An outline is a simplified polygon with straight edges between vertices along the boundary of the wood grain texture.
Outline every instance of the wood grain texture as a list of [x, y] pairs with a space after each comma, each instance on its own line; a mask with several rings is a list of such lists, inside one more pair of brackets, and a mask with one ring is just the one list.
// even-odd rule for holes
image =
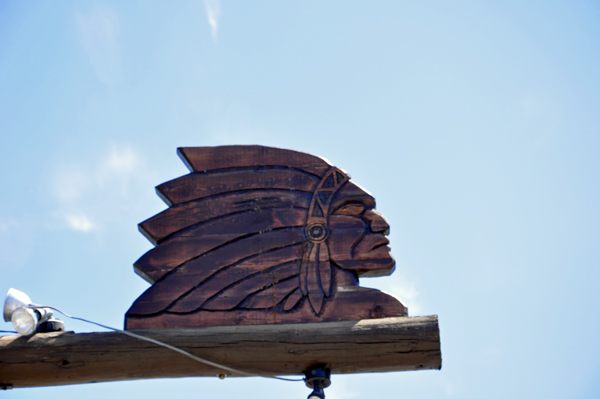
[[294, 150], [254, 145], [233, 145], [229, 146], [209, 147], [181, 147], [176, 151], [190, 171], [201, 172], [218, 169], [257, 166], [270, 166], [275, 165], [304, 170], [321, 177], [327, 172], [331, 165], [328, 161], [320, 157]]
[[157, 194], [169, 205], [175, 205], [211, 196], [219, 195], [225, 193], [259, 189], [290, 190], [309, 192], [319, 180], [314, 175], [290, 169], [271, 169], [253, 168], [242, 170], [232, 168], [213, 172], [192, 173], [162, 184], [156, 187]]
[[302, 227], [304, 223], [305, 211], [298, 209], [284, 209], [268, 208], [241, 212], [212, 220], [178, 232], [167, 239], [154, 249], [149, 251], [139, 259], [134, 266], [138, 274], [142, 272], [149, 277], [149, 282], [153, 283], [170, 271], [188, 261], [223, 245], [251, 234], [255, 234], [281, 228], [292, 227]]
[[[207, 360], [243, 371], [264, 376], [285, 375], [300, 375], [310, 366], [325, 364], [335, 374], [441, 369], [441, 359], [439, 331], [437, 316], [420, 316], [354, 321], [277, 325], [217, 327], [184, 329], [145, 330], [138, 333], [175, 346]], [[39, 334], [30, 337], [0, 336], [0, 383], [17, 388], [156, 378], [199, 377], [216, 376], [221, 370], [194, 361], [168, 349], [115, 332], [89, 333], [77, 334], [67, 332]]]
[[[293, 299], [296, 306], [290, 309], [286, 301], [281, 301], [281, 289], [287, 289], [289, 298], [293, 298], [293, 288], [298, 286], [284, 286], [277, 284], [273, 288], [277, 289], [275, 307], [264, 309], [264, 302], [258, 307], [252, 307], [257, 303], [252, 303], [252, 295], [248, 297], [236, 308], [225, 311], [204, 311], [200, 309], [192, 312], [180, 313], [161, 311], [154, 314], [145, 314], [139, 315], [128, 313], [125, 322], [125, 329], [185, 328], [189, 327], [204, 326], [245, 325], [295, 323], [312, 323], [326, 321], [342, 321], [404, 316], [408, 315], [407, 308], [395, 298], [378, 290], [356, 286], [342, 286], [338, 287], [332, 298], [322, 299], [326, 302], [320, 315], [315, 317], [314, 309], [307, 297], [303, 296], [299, 300]], [[269, 299], [271, 294], [271, 287], [266, 287], [264, 293]], [[280, 312], [279, 308], [289, 308], [288, 312]]]
[[176, 328], [227, 325], [321, 322], [409, 315], [407, 309], [399, 300], [379, 291], [358, 286], [358, 277], [388, 275], [396, 268], [387, 237], [391, 227], [376, 210], [373, 196], [351, 181], [349, 175], [320, 157], [296, 151], [262, 146], [224, 146], [210, 147], [178, 148], [178, 153], [192, 172], [159, 185], [156, 191], [171, 207], [139, 224], [140, 231], [156, 246], [141, 257], [134, 265], [135, 272], [152, 284], [132, 305], [126, 315], [126, 329]]
[[236, 213], [274, 208], [279, 209], [308, 209], [312, 194], [298, 191], [284, 190], [249, 190], [245, 191], [233, 192], [211, 198], [207, 198], [171, 207], [139, 224], [139, 230], [155, 245], [174, 233], [192, 226], [214, 220], [232, 213]]

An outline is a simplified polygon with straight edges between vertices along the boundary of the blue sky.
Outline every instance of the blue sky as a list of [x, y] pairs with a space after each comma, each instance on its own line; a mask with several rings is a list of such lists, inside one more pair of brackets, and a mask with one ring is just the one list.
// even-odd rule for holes
[[[361, 284], [394, 293], [409, 306], [410, 315], [440, 315], [443, 370], [334, 377], [326, 393], [329, 399], [380, 397], [459, 398], [588, 398], [600, 396], [600, 311], [600, 111], [600, 6], [593, 1], [419, 2], [354, 2], [108, 1], [18, 2], [0, 1], [0, 209], [0, 293], [13, 287], [28, 293], [34, 301], [120, 328], [127, 308], [149, 285], [133, 273], [132, 263], [152, 246], [137, 230], [137, 224], [167, 207], [154, 193], [154, 186], [188, 172], [174, 152], [178, 146], [259, 144], [296, 149], [325, 157], [374, 194], [391, 227], [391, 247], [398, 264], [393, 276], [361, 280]], [[0, 394], [9, 398], [115, 398], [197, 395], [257, 398], [305, 398], [310, 391], [301, 384], [259, 379], [200, 378], [112, 383], [14, 390]], [[78, 332], [97, 331], [96, 327], [66, 320], [67, 328]]]

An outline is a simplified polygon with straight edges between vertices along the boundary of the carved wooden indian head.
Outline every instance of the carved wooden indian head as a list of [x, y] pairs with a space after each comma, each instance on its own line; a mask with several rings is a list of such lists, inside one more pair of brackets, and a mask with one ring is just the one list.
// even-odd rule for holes
[[235, 146], [178, 148], [178, 153], [192, 173], [157, 186], [157, 194], [169, 205], [168, 209], [141, 223], [139, 229], [156, 247], [144, 254], [134, 265], [136, 272], [152, 284], [133, 304], [126, 314], [126, 329], [149, 328], [193, 327], [216, 325], [283, 323], [350, 320], [407, 315], [407, 309], [395, 298], [379, 291], [358, 286], [358, 277], [386, 276], [393, 272], [395, 264], [388, 245], [389, 226], [381, 214], [376, 211], [373, 196], [351, 181], [347, 173], [333, 166], [323, 158], [296, 151], [269, 147], [239, 145]]

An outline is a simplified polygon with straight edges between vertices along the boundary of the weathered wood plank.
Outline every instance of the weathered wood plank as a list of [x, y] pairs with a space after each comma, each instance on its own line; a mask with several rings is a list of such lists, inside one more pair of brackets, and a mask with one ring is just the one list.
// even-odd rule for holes
[[295, 190], [303, 192], [311, 192], [318, 178], [310, 174], [288, 169], [264, 169], [228, 170], [203, 173], [191, 173], [164, 183], [156, 187], [157, 194], [170, 206], [204, 198], [231, 192], [261, 189], [282, 190]]
[[[247, 191], [238, 191], [220, 196], [193, 201], [171, 207], [139, 224], [139, 231], [155, 245], [174, 233], [199, 223], [203, 223], [210, 219], [219, 218], [231, 213], [237, 213], [261, 209], [290, 209], [294, 208], [301, 209], [308, 209], [311, 199], [311, 193], [304, 193], [299, 191], [283, 190], [249, 190]], [[193, 234], [193, 231], [186, 231], [183, 235]]]
[[[170, 344], [207, 360], [246, 372], [263, 376], [286, 375], [301, 375], [308, 367], [318, 364], [326, 364], [334, 374], [441, 369], [441, 357], [439, 331], [437, 316], [387, 318], [355, 321], [275, 325], [239, 326], [132, 331]], [[215, 376], [223, 371], [198, 362], [165, 348], [115, 332], [81, 333], [66, 332], [39, 334], [30, 337], [0, 336], [0, 385], [10, 385], [14, 388], [156, 378]]]
[[190, 171], [194, 172], [235, 167], [244, 167], [260, 165], [265, 166], [274, 165], [301, 169], [322, 177], [332, 164], [323, 158], [297, 151], [279, 148], [254, 145], [230, 145], [232, 146], [208, 147], [181, 147], [176, 150], [178, 154]]

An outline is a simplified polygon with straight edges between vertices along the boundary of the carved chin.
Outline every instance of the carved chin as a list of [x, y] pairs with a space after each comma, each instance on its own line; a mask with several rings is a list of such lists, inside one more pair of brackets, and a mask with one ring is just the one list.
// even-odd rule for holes
[[395, 261], [390, 252], [390, 248], [388, 245], [384, 245], [367, 252], [356, 253], [351, 257], [343, 257], [332, 260], [344, 269], [355, 271], [359, 277], [368, 277], [389, 276], [395, 269]]
[[388, 253], [387, 256], [381, 258], [359, 259], [335, 259], [334, 262], [344, 269], [354, 271], [360, 277], [368, 277], [389, 276], [395, 269], [395, 261], [392, 256]]
[[362, 267], [365, 269], [362, 273], [359, 273], [361, 277], [368, 277], [383, 276], [391, 274], [395, 267], [395, 261], [390, 252], [391, 248], [387, 245], [377, 247], [370, 251], [365, 253], [354, 253], [353, 260], [364, 263]]
[[394, 271], [395, 265], [394, 259], [390, 253], [389, 240], [382, 234], [375, 234], [371, 233], [364, 236], [352, 249], [348, 248], [344, 250], [343, 247], [338, 248], [335, 242], [332, 242], [330, 246], [331, 252], [331, 259], [343, 269], [354, 271], [360, 277], [366, 277], [385, 276], [389, 275]]

